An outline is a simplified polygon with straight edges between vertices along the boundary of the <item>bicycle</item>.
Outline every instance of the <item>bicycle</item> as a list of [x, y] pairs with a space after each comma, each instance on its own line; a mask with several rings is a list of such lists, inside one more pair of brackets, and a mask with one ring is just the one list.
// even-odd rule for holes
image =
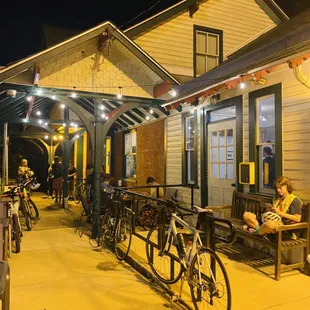
[[100, 233], [98, 239], [98, 245], [101, 245], [103, 247], [106, 245], [114, 247], [114, 249], [116, 256], [119, 260], [124, 260], [128, 254], [130, 249], [132, 236], [132, 229], [131, 218], [135, 213], [129, 208], [124, 205], [124, 196], [122, 201], [111, 200], [111, 202], [107, 208], [102, 220], [101, 225]]
[[89, 186], [86, 182], [86, 179], [80, 179], [75, 181], [75, 189], [73, 197], [76, 204], [79, 204], [81, 201], [81, 194], [85, 196], [89, 202], [90, 198], [90, 184]]
[[16, 196], [15, 191], [16, 187], [11, 187], [10, 190], [1, 195], [1, 198], [10, 198], [10, 201], [7, 202], [8, 224], [8, 230], [5, 234], [4, 240], [8, 240], [8, 242], [5, 242], [5, 247], [4, 245], [5, 253], [5, 258], [7, 254], [7, 249], [9, 249], [9, 257], [12, 257], [12, 244], [16, 245], [15, 246], [15, 253], [19, 253], [21, 249], [21, 243], [22, 231], [20, 223], [18, 211], [19, 209], [19, 201], [15, 201], [14, 198]]
[[[188, 224], [184, 221], [176, 214], [177, 208], [171, 204], [169, 207], [172, 211], [169, 225], [159, 225], [151, 229], [148, 234], [146, 242], [146, 254], [148, 262], [155, 276], [161, 281], [168, 284], [172, 284], [177, 282], [182, 277], [179, 297], [181, 297], [184, 282], [186, 279], [189, 285], [193, 304], [196, 310], [211, 308], [222, 305], [224, 309], [231, 309], [231, 291], [228, 276], [224, 266], [218, 255], [212, 250], [203, 246], [198, 230]], [[178, 232], [176, 223], [178, 223], [183, 227], [190, 231], [193, 235], [192, 249], [187, 254], [185, 247], [183, 234]], [[197, 213], [210, 212], [197, 206], [193, 206]], [[223, 279], [223, 283], [219, 282]], [[167, 211], [170, 210], [166, 207]]]

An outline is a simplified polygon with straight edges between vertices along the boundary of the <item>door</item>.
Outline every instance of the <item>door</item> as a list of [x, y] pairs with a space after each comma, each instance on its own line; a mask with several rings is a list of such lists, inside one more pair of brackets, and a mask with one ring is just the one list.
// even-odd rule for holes
[[235, 130], [236, 120], [228, 120], [230, 121], [219, 122], [208, 125], [208, 157], [209, 161], [208, 185], [208, 205], [212, 206], [225, 205], [230, 205], [232, 201], [232, 196], [234, 188], [236, 171], [235, 162]]

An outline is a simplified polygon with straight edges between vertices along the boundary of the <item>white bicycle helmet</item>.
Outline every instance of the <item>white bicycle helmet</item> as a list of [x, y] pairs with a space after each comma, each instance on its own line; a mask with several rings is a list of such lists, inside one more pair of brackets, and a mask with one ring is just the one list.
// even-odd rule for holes
[[29, 185], [31, 189], [32, 190], [36, 190], [40, 187], [41, 183], [38, 183], [34, 177], [33, 183], [32, 181]]
[[281, 222], [281, 217], [277, 214], [273, 212], [268, 211], [268, 212], [263, 213], [262, 216], [262, 221], [264, 222], [273, 221], [279, 223]]

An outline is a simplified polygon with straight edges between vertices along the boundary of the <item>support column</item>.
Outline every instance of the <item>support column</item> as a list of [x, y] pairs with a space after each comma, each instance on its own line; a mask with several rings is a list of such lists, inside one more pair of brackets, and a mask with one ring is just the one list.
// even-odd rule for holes
[[92, 223], [92, 237], [93, 239], [97, 238], [99, 232], [98, 230], [100, 222], [100, 207], [101, 203], [100, 184], [100, 177], [102, 161], [102, 144], [103, 144], [101, 132], [102, 124], [100, 106], [95, 100], [95, 141], [94, 164], [94, 168], [93, 187], [94, 191], [93, 198]]
[[2, 177], [1, 190], [2, 194], [4, 192], [4, 188], [6, 183], [7, 167], [7, 146], [8, 148], [7, 141], [8, 128], [8, 124], [6, 121], [4, 124], [3, 145], [3, 154], [2, 171]]
[[70, 151], [69, 130], [69, 109], [65, 107], [64, 112], [64, 121], [66, 125], [65, 128], [64, 136], [63, 149], [62, 147], [63, 155], [64, 176], [63, 191], [63, 207], [68, 210], [68, 173], [69, 159]]

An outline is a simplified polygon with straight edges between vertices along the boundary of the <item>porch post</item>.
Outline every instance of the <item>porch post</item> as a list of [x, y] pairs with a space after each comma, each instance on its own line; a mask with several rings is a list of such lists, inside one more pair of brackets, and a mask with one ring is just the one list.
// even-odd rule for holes
[[94, 161], [93, 184], [94, 192], [93, 197], [92, 228], [92, 237], [93, 239], [97, 238], [99, 232], [98, 230], [100, 222], [100, 207], [101, 203], [100, 186], [100, 177], [102, 161], [102, 138], [101, 131], [102, 123], [100, 113], [100, 105], [94, 100], [95, 110], [95, 144]]
[[7, 171], [6, 172], [7, 165], [6, 163], [7, 159], [6, 154], [7, 156], [7, 138], [8, 128], [8, 124], [6, 121], [4, 124], [3, 145], [3, 154], [2, 171], [2, 177], [1, 190], [2, 194], [4, 191], [4, 187], [5, 187]]
[[66, 125], [65, 128], [64, 134], [63, 153], [64, 176], [63, 191], [63, 207], [68, 210], [68, 175], [69, 155], [70, 149], [69, 142], [70, 144], [69, 137], [69, 108], [65, 108], [64, 111], [64, 121]]

